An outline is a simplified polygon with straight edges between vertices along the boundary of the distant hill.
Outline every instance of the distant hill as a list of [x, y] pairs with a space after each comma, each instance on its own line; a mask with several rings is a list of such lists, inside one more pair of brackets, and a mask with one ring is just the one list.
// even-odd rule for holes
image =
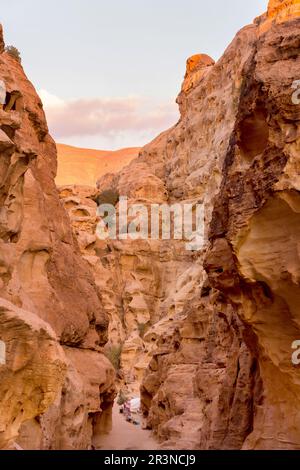
[[58, 170], [56, 180], [56, 185], [74, 185], [72, 184], [82, 185], [95, 186], [97, 179], [108, 172], [113, 173], [117, 172], [138, 156], [140, 148], [136, 147], [130, 148], [126, 148], [115, 151], [108, 151], [88, 149], [79, 148], [63, 144], [57, 144], [58, 156]]

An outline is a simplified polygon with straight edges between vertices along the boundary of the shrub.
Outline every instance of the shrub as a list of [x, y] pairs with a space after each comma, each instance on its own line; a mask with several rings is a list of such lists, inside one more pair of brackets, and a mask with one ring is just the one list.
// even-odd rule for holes
[[142, 323], [138, 323], [138, 329], [140, 337], [143, 338], [143, 337], [145, 333], [147, 328], [147, 324]]
[[19, 50], [15, 47], [11, 45], [12, 46], [7, 46], [5, 49], [6, 52], [16, 60], [20, 63], [21, 63], [21, 56]]
[[128, 398], [124, 393], [122, 390], [119, 393], [117, 403], [119, 406], [123, 405], [128, 399]]
[[107, 190], [97, 195], [96, 200], [97, 205], [99, 206], [102, 204], [110, 204], [114, 206], [119, 202], [119, 195], [117, 191], [111, 190]]
[[106, 357], [108, 358], [114, 367], [117, 372], [120, 368], [120, 359], [122, 351], [122, 346], [110, 346], [105, 352]]

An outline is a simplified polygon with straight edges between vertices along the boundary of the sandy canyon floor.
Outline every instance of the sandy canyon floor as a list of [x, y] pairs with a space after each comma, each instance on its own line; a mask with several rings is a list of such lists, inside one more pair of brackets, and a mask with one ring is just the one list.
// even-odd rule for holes
[[159, 448], [157, 442], [152, 435], [150, 431], [143, 430], [140, 425], [136, 426], [126, 421], [123, 415], [119, 413], [119, 407], [115, 404], [113, 411], [113, 424], [112, 431], [101, 438], [101, 441], [98, 450], [155, 450]]

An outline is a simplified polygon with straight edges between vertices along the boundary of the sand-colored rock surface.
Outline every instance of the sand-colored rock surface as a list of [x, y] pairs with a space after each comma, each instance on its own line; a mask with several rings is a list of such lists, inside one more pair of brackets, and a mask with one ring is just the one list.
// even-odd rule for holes
[[[0, 39], [0, 75], [7, 88], [6, 104], [0, 111], [0, 183], [0, 340], [6, 345], [6, 355], [0, 366], [0, 392], [1, 400], [0, 423], [0, 448], [14, 447], [14, 442], [26, 449], [69, 449], [86, 448], [91, 445], [93, 434], [100, 432], [102, 415], [109, 424], [107, 417], [112, 406], [114, 395], [114, 370], [103, 354], [102, 349], [107, 340], [108, 320], [102, 307], [99, 292], [87, 263], [82, 258], [71, 228], [68, 216], [60, 201], [54, 181], [56, 170], [56, 147], [49, 134], [41, 102], [18, 61], [3, 51], [1, 34]], [[16, 96], [17, 100], [11, 100], [12, 95]]]
[[299, 243], [298, 199], [299, 183], [299, 107], [292, 100], [294, 82], [300, 78], [298, 1], [270, 2], [268, 14], [256, 19], [253, 24], [242, 29], [217, 63], [202, 53], [188, 60], [186, 76], [178, 99], [181, 115], [179, 123], [141, 150], [140, 155], [119, 173], [104, 175], [97, 183], [98, 195], [108, 190], [128, 198], [130, 203], [203, 203], [205, 207], [205, 245], [201, 251], [189, 252], [182, 241], [143, 240], [103, 242], [103, 261], [116, 284], [117, 301], [125, 337], [120, 358], [121, 373], [127, 390], [135, 391], [144, 374], [141, 390], [143, 411], [148, 427], [154, 430], [163, 448], [220, 449], [298, 449], [300, 445], [299, 422], [299, 379], [296, 368], [292, 363], [292, 342], [300, 338], [298, 316], [299, 264], [297, 247]]
[[[210, 245], [205, 264], [212, 285], [220, 289], [235, 306], [241, 319], [249, 326], [255, 335], [255, 346], [262, 385], [262, 399], [254, 415], [253, 429], [242, 446], [247, 449], [300, 449], [299, 416], [300, 381], [298, 370], [291, 361], [292, 343], [300, 337], [299, 324], [299, 222], [299, 157], [300, 153], [299, 108], [292, 100], [293, 83], [300, 73], [299, 41], [300, 15], [291, 17], [285, 17], [259, 38], [250, 76], [248, 91], [241, 99], [230, 157], [225, 161], [223, 182], [218, 201], [215, 205], [210, 234]], [[281, 2], [291, 13], [298, 2]], [[229, 275], [232, 281], [230, 286], [227, 281]]]
[[156, 450], [159, 448], [157, 442], [148, 430], [142, 430], [140, 425], [135, 426], [131, 423], [126, 422], [124, 415], [120, 414], [117, 406], [115, 406], [113, 410], [113, 424], [111, 432], [99, 437], [97, 444], [97, 449], [102, 450]]
[[283, 22], [283, 21], [295, 18], [300, 15], [300, 0], [270, 0], [268, 6], [268, 10], [267, 14], [268, 18], [273, 19], [277, 22]]
[[[206, 164], [210, 164], [218, 189], [212, 193], [210, 184], [204, 188], [212, 200], [206, 205], [207, 221], [210, 228], [204, 266], [209, 275], [200, 292], [192, 302], [188, 302], [184, 308], [185, 319], [176, 325], [174, 333], [163, 336], [154, 355], [142, 386], [144, 409], [150, 427], [155, 428], [165, 447], [180, 446], [207, 449], [298, 449], [300, 444], [299, 423], [299, 375], [292, 361], [292, 342], [300, 336], [298, 325], [299, 296], [299, 261], [296, 247], [299, 242], [298, 213], [299, 169], [296, 161], [299, 156], [299, 107], [292, 102], [292, 85], [300, 72], [299, 41], [300, 21], [296, 2], [281, 2], [280, 12], [290, 12], [285, 16], [272, 16], [272, 25], [262, 33], [263, 18], [240, 32], [217, 64], [209, 69], [198, 85], [186, 96], [184, 89], [179, 99], [183, 106], [181, 138], [176, 139], [192, 150], [199, 169], [199, 180], [206, 174], [199, 158], [203, 150], [191, 144], [191, 139], [197, 135], [206, 153]], [[222, 90], [221, 102], [228, 108], [219, 121], [216, 105], [210, 97]], [[205, 108], [205, 118], [194, 133], [195, 112]], [[220, 134], [226, 121], [230, 136]], [[209, 110], [203, 105], [208, 96], [210, 100]], [[204, 142], [203, 137], [210, 130], [212, 136]], [[216, 152], [210, 152], [211, 141], [216, 145]], [[181, 187], [188, 188], [189, 174]], [[219, 74], [220, 85], [213, 81]], [[240, 71], [234, 66], [239, 59]], [[221, 165], [221, 181], [217, 176]], [[269, 12], [274, 12], [271, 1]]]
[[99, 293], [103, 310], [109, 319], [108, 332], [106, 349], [113, 347], [117, 347], [124, 341], [125, 337], [124, 329], [122, 321], [122, 306], [119, 299], [120, 293], [119, 279], [115, 277], [114, 266], [110, 265], [115, 261], [113, 255], [109, 253], [106, 242], [99, 240], [96, 235], [96, 230], [99, 219], [97, 215], [97, 204], [95, 201], [97, 194], [96, 188], [85, 186], [71, 186], [59, 186], [59, 191], [60, 197], [69, 215], [72, 224], [73, 230], [79, 245], [82, 254], [94, 275], [94, 281], [98, 288]]
[[115, 151], [110, 151], [87, 149], [80, 148], [62, 144], [57, 144], [57, 154], [58, 166], [56, 180], [56, 185], [80, 185], [95, 186], [97, 179], [105, 173], [116, 173], [138, 156], [140, 148], [135, 147], [122, 149]]
[[7, 447], [18, 438], [18, 433], [22, 423], [29, 421], [44, 413], [54, 401], [62, 387], [67, 367], [62, 347], [58, 343], [56, 335], [50, 326], [33, 313], [21, 309], [1, 297], [0, 302], [0, 330], [1, 340], [6, 344], [6, 362], [0, 366], [1, 387], [0, 392], [0, 427], [0, 448]]
[[[181, 115], [179, 122], [141, 150], [138, 157], [119, 172], [98, 173], [97, 188], [83, 185], [63, 185], [59, 187], [60, 203], [53, 181], [55, 174], [55, 148], [49, 136], [39, 100], [17, 64], [5, 54], [0, 54], [0, 66], [11, 91], [15, 88], [22, 93], [25, 109], [23, 113], [1, 111], [0, 149], [2, 156], [0, 237], [1, 311], [0, 332], [7, 343], [8, 364], [0, 367], [4, 372], [4, 383], [26, 389], [31, 364], [35, 367], [33, 398], [29, 403], [25, 392], [20, 403], [12, 397], [0, 423], [0, 444], [9, 448], [16, 442], [26, 448], [85, 448], [91, 444], [111, 449], [132, 447], [132, 435], [116, 417], [117, 428], [101, 440], [100, 435], [111, 428], [111, 410], [114, 393], [114, 371], [102, 352], [114, 363], [123, 392], [136, 396], [140, 388], [144, 422], [157, 436], [161, 449], [300, 449], [300, 368], [292, 363], [293, 342], [300, 339], [299, 297], [300, 169], [300, 106], [295, 96], [295, 84], [300, 79], [299, 0], [269, 1], [268, 12], [240, 31], [217, 63], [203, 53], [189, 58], [183, 85], [177, 100]], [[186, 240], [101, 240], [96, 237], [97, 205], [105, 195], [120, 210], [119, 196], [127, 196], [129, 204], [204, 204], [204, 245], [200, 251], [186, 249]], [[20, 348], [25, 351], [23, 367], [15, 347], [16, 337], [10, 323], [20, 329]], [[133, 448], [151, 448], [154, 441], [142, 443], [140, 431]], [[26, 352], [33, 341], [31, 356]]]

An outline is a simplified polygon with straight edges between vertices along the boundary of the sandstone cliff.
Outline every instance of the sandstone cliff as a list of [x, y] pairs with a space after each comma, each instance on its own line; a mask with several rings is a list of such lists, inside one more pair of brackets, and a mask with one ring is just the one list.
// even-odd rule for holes
[[80, 185], [95, 186], [98, 178], [103, 175], [110, 172], [115, 173], [119, 171], [137, 157], [140, 149], [135, 147], [131, 148], [126, 148], [114, 151], [110, 151], [87, 149], [80, 148], [62, 144], [57, 144], [57, 151], [58, 169], [55, 181], [58, 186], [67, 185]]
[[148, 427], [154, 430], [165, 448], [220, 449], [300, 449], [299, 418], [300, 386], [298, 370], [291, 362], [293, 340], [300, 339], [299, 308], [299, 144], [299, 104], [293, 102], [293, 83], [300, 78], [300, 23], [299, 0], [279, 0], [269, 2], [268, 12], [240, 31], [217, 63], [202, 53], [190, 59], [178, 102], [181, 114], [180, 121], [141, 150], [139, 157], [117, 175], [106, 175], [98, 181], [99, 196], [108, 190], [128, 197], [130, 203], [201, 203], [205, 204], [206, 242], [204, 249], [198, 252], [185, 251], [184, 242], [151, 240], [102, 242], [93, 241], [89, 248], [93, 257], [97, 248], [107, 280], [102, 279], [102, 292], [107, 292], [104, 307], [115, 320], [116, 341], [122, 343], [121, 368], [127, 389], [135, 392], [147, 366], [141, 389], [144, 416]]
[[[300, 0], [271, 0], [267, 13], [240, 31], [217, 63], [203, 53], [189, 59], [182, 89], [177, 100], [181, 114], [179, 122], [141, 150], [139, 157], [117, 174], [110, 173], [100, 178], [96, 189], [82, 186], [64, 186], [59, 189], [61, 202], [54, 184], [56, 151], [47, 129], [41, 103], [19, 64], [3, 51], [4, 44], [0, 33], [0, 77], [7, 83], [8, 103], [14, 93], [17, 98], [11, 110], [0, 110], [1, 187], [0, 192], [0, 338], [6, 348], [6, 362], [0, 361], [0, 447], [5, 448], [18, 444], [25, 448], [86, 448], [93, 442], [96, 446], [102, 431], [110, 427], [110, 412], [114, 394], [114, 370], [102, 352], [114, 362], [121, 386], [128, 393], [137, 394], [141, 383], [142, 407], [146, 426], [154, 431], [163, 448], [207, 449], [299, 449], [300, 383], [298, 368], [292, 364], [292, 342], [300, 340], [299, 255], [299, 194], [300, 96], [294, 85], [300, 79]], [[118, 209], [118, 195], [127, 196], [130, 203], [205, 204], [205, 245], [201, 251], [186, 251], [185, 240], [99, 240], [95, 235], [97, 203], [108, 193]]]
[[13, 447], [17, 444], [26, 449], [86, 449], [102, 430], [110, 426], [110, 413], [114, 395], [114, 369], [103, 354], [103, 347], [107, 340], [108, 320], [102, 307], [99, 292], [88, 265], [81, 257], [77, 242], [73, 235], [68, 217], [60, 201], [54, 181], [56, 173], [56, 146], [49, 135], [41, 102], [18, 61], [5, 52], [1, 26], [0, 33], [0, 77], [6, 86], [6, 102], [0, 110], [0, 337], [2, 348], [0, 371], [0, 448]]

